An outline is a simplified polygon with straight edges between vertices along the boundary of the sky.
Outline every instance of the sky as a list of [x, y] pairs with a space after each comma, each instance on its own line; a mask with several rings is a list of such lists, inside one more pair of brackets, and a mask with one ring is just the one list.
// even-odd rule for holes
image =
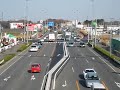
[[83, 21], [87, 19], [88, 20], [96, 19], [97, 18], [102, 19], [100, 18], [107, 20], [120, 20], [120, 9], [119, 11], [120, 5], [120, 0], [0, 0], [0, 18], [1, 20], [3, 16], [3, 20], [16, 20], [25, 18], [26, 15], [27, 17], [27, 19], [30, 20], [35, 21], [44, 20], [48, 18], [61, 19], [73, 20], [77, 19], [78, 20]]

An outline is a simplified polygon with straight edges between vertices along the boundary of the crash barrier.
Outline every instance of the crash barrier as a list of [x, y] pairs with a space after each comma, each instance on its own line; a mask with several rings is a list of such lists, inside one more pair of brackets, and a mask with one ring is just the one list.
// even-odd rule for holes
[[[51, 86], [52, 84], [51, 83], [52, 82], [52, 77], [55, 77], [53, 76], [53, 73], [55, 73], [56, 71], [58, 71], [58, 70], [60, 71], [61, 68], [60, 68], [60, 66], [63, 67], [63, 65], [62, 64], [64, 64], [65, 65], [65, 63], [62, 62], [68, 61], [68, 57], [69, 57], [69, 52], [68, 52], [68, 49], [67, 50], [66, 43], [63, 44], [64, 47], [63, 50], [64, 50], [64, 55], [63, 58], [44, 76], [43, 82], [41, 87], [41, 90], [50, 90], [51, 89]], [[59, 69], [57, 70], [57, 69]], [[62, 65], [62, 66], [61, 65]], [[57, 76], [57, 75], [56, 76]]]
[[4, 59], [0, 61], [0, 66], [3, 62], [4, 63]]
[[65, 61], [62, 65], [57, 71], [54, 76], [53, 83], [53, 90], [55, 89], [55, 85], [56, 79], [60, 73], [61, 72], [68, 61], [70, 57], [71, 56], [68, 56]]

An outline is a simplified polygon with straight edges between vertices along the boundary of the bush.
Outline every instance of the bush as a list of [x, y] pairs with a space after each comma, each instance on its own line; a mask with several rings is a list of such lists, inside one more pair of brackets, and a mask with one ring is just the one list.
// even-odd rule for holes
[[120, 62], [120, 58], [116, 56], [113, 54], [110, 55], [110, 52], [100, 47], [96, 46], [95, 45], [94, 49], [97, 50], [107, 56], [114, 60], [119, 60]]
[[29, 44], [22, 44], [18, 50], [17, 48], [17, 52], [21, 52], [27, 48], [33, 43], [31, 42], [27, 43]]
[[4, 57], [4, 61], [6, 62], [13, 58], [15, 55], [16, 54], [9, 54]]

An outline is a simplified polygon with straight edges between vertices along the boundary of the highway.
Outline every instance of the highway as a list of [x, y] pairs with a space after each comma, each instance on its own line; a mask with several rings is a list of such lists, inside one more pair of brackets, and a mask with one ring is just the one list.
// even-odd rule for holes
[[[44, 75], [48, 72], [50, 66], [51, 68], [53, 67], [49, 64], [53, 61], [51, 60], [55, 61], [56, 58], [54, 57], [60, 57], [57, 60], [61, 59], [63, 55], [62, 56], [63, 50], [61, 50], [63, 46], [63, 44], [49, 43], [44, 43], [42, 48], [37, 52], [31, 52], [25, 51], [22, 55], [18, 56], [18, 58], [14, 60], [14, 59], [11, 61], [5, 64], [4, 66], [0, 67], [0, 90], [40, 90], [42, 83]], [[39, 73], [31, 73], [29, 72], [30, 66], [33, 63], [39, 63], [41, 64], [41, 68], [43, 70]], [[56, 62], [57, 64], [57, 61]]]
[[103, 57], [99, 55], [92, 50], [93, 49], [87, 46], [84, 48], [78, 47], [74, 46], [76, 47], [68, 47], [70, 55], [70, 59], [68, 63], [66, 65], [63, 70], [58, 77], [56, 81], [56, 86], [55, 90], [90, 90], [90, 88], [87, 88], [85, 84], [85, 82], [83, 78], [83, 70], [87, 68], [93, 68], [97, 71], [98, 75], [100, 78], [102, 82], [106, 88], [106, 90], [120, 90], [120, 69], [111, 64], [106, 60], [102, 58]]

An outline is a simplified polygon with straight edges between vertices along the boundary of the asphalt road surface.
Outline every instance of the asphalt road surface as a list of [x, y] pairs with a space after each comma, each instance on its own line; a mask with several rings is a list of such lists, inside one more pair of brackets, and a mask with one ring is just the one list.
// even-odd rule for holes
[[90, 90], [90, 88], [87, 88], [85, 84], [85, 82], [83, 78], [83, 70], [87, 68], [94, 68], [97, 72], [102, 82], [105, 86], [107, 90], [120, 90], [120, 69], [111, 64], [107, 60], [103, 59], [100, 55], [96, 54], [92, 49], [87, 46], [85, 48], [77, 47], [67, 47], [69, 48], [70, 58], [69, 62], [67, 64], [64, 68], [63, 70], [58, 77], [56, 81], [56, 86], [55, 90]]
[[[49, 44], [51, 43], [44, 43], [42, 48], [37, 52], [29, 52], [27, 51], [26, 50], [25, 55], [20, 56], [15, 60], [13, 60], [11, 66], [9, 63], [2, 67], [0, 67], [0, 90], [40, 90], [42, 83], [44, 75], [48, 72], [47, 66], [48, 68], [49, 66], [51, 61], [55, 59], [52, 59], [53, 56], [59, 57], [61, 55], [57, 56], [58, 54], [59, 53], [61, 53], [61, 51], [59, 52], [59, 48], [56, 47], [60, 46], [55, 44], [56, 43]], [[30, 69], [30, 65], [33, 63], [40, 63], [41, 65], [41, 69], [43, 70], [39, 73], [29, 73], [28, 70]], [[56, 52], [57, 49], [57, 53], [55, 53], [53, 52]]]

